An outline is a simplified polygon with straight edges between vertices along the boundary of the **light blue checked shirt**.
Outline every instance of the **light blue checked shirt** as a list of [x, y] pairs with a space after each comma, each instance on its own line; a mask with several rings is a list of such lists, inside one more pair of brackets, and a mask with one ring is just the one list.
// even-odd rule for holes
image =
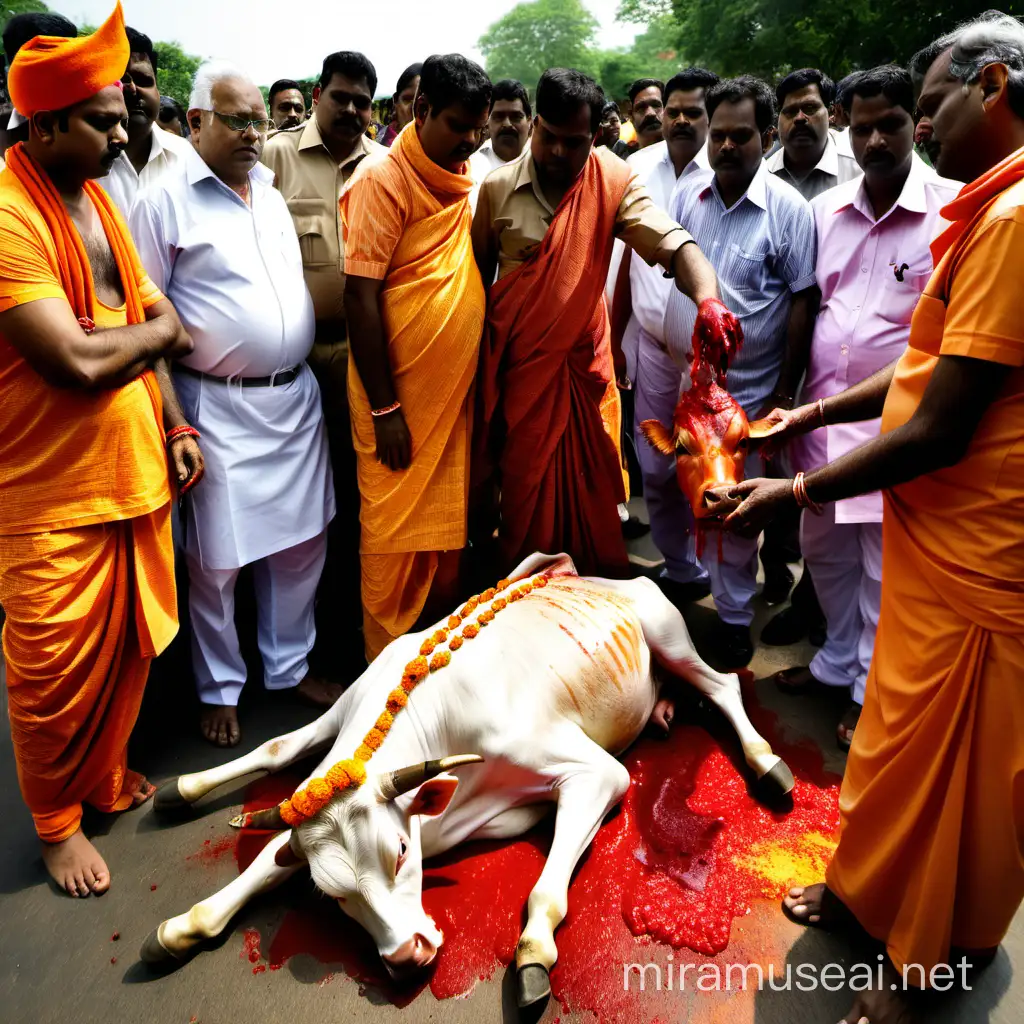
[[[756, 414], [775, 388], [786, 348], [791, 295], [815, 285], [816, 234], [810, 204], [791, 186], [769, 172], [763, 161], [744, 196], [730, 209], [725, 208], [711, 170], [680, 178], [670, 202], [669, 213], [691, 234], [716, 271], [723, 302], [740, 319], [744, 333], [744, 345], [728, 371], [728, 389], [749, 416]], [[697, 308], [690, 299], [674, 288], [669, 296], [665, 324], [667, 346], [681, 366], [690, 349]]]

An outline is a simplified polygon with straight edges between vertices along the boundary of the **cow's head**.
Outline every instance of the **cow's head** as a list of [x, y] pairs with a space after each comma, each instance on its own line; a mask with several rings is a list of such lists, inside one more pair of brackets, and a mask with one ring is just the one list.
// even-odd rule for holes
[[296, 828], [296, 839], [308, 862], [313, 882], [371, 934], [386, 965], [396, 977], [426, 967], [434, 958], [444, 938], [422, 906], [423, 873], [420, 834], [420, 817], [441, 815], [448, 806], [460, 782], [445, 769], [482, 760], [478, 755], [462, 755], [368, 777], [363, 785], [336, 795], [319, 813]]
[[715, 515], [715, 510], [706, 493], [712, 488], [733, 485], [742, 480], [750, 430], [745, 413], [732, 396], [714, 381], [703, 381], [683, 393], [676, 408], [671, 433], [659, 420], [644, 420], [640, 426], [648, 443], [662, 453], [675, 456], [680, 489], [690, 502], [695, 518], [700, 519]]

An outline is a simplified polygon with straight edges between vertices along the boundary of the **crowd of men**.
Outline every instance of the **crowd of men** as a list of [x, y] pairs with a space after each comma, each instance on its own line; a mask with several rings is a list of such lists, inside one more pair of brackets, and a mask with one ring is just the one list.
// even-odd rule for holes
[[[496, 82], [462, 55], [430, 56], [398, 79], [387, 126], [372, 122], [378, 75], [366, 55], [342, 50], [326, 57], [308, 113], [300, 84], [282, 78], [265, 98], [243, 69], [215, 60], [199, 68], [186, 111], [159, 96], [155, 50], [117, 9], [91, 37], [56, 14], [19, 14], [4, 29], [12, 103], [0, 189], [0, 585], [10, 720], [20, 783], [54, 880], [74, 897], [106, 890], [110, 871], [80, 828], [83, 803], [114, 812], [145, 802], [154, 790], [125, 760], [150, 665], [176, 634], [175, 548], [187, 575], [191, 648], [204, 736], [223, 747], [240, 742], [237, 702], [247, 677], [234, 618], [239, 571], [251, 566], [265, 686], [328, 707], [343, 690], [326, 667], [357, 644], [370, 662], [394, 639], [447, 613], [479, 573], [500, 575], [532, 551], [569, 552], [581, 574], [631, 575], [621, 510], [630, 486], [623, 453], [634, 444], [654, 542], [665, 558], [655, 581], [679, 606], [711, 594], [720, 621], [712, 655], [728, 669], [750, 662], [759, 550], [770, 604], [787, 599], [796, 526], [806, 569], [788, 610], [767, 626], [780, 643], [822, 632], [815, 659], [776, 678], [787, 693], [850, 692], [837, 737], [849, 748], [840, 845], [825, 884], [792, 890], [785, 911], [807, 925], [856, 923], [888, 948], [887, 969], [991, 961], [1024, 894], [1020, 792], [1024, 706], [1016, 680], [1024, 665], [1024, 333], [1012, 282], [1024, 268], [1024, 26], [994, 11], [938, 40], [909, 63], [856, 71], [837, 85], [820, 69], [798, 69], [776, 84], [694, 68], [632, 84], [628, 119], [583, 72], [549, 68], [536, 83]], [[750, 420], [767, 420], [770, 444], [746, 454], [747, 482], [716, 493], [725, 533], [698, 558], [693, 513], [676, 480], [676, 458], [644, 443], [641, 421], [671, 423], [698, 337], [733, 352], [727, 386]], [[902, 1021], [907, 996], [888, 984], [859, 994], [847, 1021]]]

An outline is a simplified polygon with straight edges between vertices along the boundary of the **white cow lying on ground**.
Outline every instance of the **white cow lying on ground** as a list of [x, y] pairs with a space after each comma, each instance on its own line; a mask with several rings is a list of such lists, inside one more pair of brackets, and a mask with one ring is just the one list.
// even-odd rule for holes
[[[142, 959], [153, 964], [185, 960], [203, 941], [218, 935], [246, 902], [307, 865], [316, 885], [371, 934], [393, 974], [426, 967], [444, 939], [422, 907], [422, 861], [469, 839], [511, 837], [527, 831], [556, 803], [555, 828], [548, 859], [528, 902], [528, 920], [515, 953], [520, 1006], [548, 996], [548, 974], [557, 957], [554, 930], [565, 916], [570, 876], [608, 811], [621, 799], [631, 780], [616, 756], [632, 744], [651, 717], [665, 673], [655, 674], [653, 661], [695, 687], [721, 710], [738, 734], [747, 764], [775, 795], [788, 793], [794, 784], [790, 771], [753, 727], [744, 710], [738, 677], [715, 672], [698, 657], [679, 612], [650, 580], [612, 581], [577, 577], [569, 557], [534, 554], [514, 571], [512, 581], [545, 578], [546, 585], [504, 605], [489, 626], [451, 655], [451, 663], [415, 688], [369, 763], [366, 782], [337, 794], [307, 821], [274, 837], [246, 870], [221, 891], [161, 925], [144, 942]], [[156, 795], [156, 810], [181, 809], [226, 783], [256, 771], [274, 771], [330, 743], [332, 748], [310, 778], [322, 778], [331, 766], [352, 757], [432, 629], [395, 640], [328, 712], [304, 728], [270, 741], [230, 763], [167, 782]], [[257, 814], [249, 824], [287, 829], [278, 807]]]

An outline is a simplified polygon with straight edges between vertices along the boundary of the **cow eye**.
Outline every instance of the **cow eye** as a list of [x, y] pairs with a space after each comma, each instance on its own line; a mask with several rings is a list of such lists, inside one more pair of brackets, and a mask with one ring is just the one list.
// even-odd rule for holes
[[405, 861], [407, 853], [407, 845], [404, 839], [400, 838], [399, 853], [396, 863], [395, 874], [397, 875]]
[[684, 455], [693, 457], [691, 453], [682, 441], [677, 439], [676, 444], [676, 449], [677, 455]]

